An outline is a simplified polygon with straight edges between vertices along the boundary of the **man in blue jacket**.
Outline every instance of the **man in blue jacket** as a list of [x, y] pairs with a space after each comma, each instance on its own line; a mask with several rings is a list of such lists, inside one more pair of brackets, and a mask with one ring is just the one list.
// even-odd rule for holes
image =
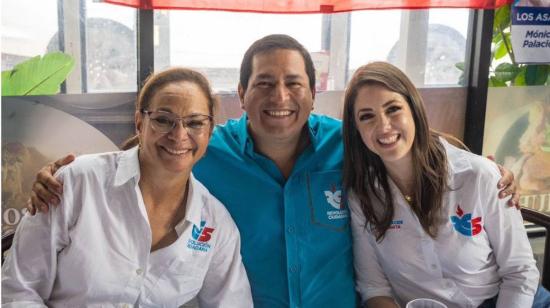
[[341, 200], [342, 192], [341, 170], [343, 150], [340, 122], [332, 118], [311, 114], [315, 93], [315, 79], [313, 63], [307, 50], [293, 38], [283, 35], [270, 35], [255, 42], [245, 53], [241, 67], [238, 92], [242, 107], [246, 112], [241, 118], [217, 127], [213, 135], [206, 156], [194, 167], [194, 173], [229, 210], [241, 233], [243, 261], [249, 277], [256, 307], [355, 307], [355, 297], [348, 206]]

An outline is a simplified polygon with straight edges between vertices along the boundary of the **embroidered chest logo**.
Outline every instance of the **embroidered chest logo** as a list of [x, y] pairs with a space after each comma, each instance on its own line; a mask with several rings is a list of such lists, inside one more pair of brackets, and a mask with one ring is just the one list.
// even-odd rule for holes
[[389, 230], [396, 229], [401, 229], [403, 225], [403, 220], [393, 220], [390, 225], [389, 228]]
[[472, 218], [472, 213], [464, 213], [462, 209], [457, 204], [456, 216], [451, 216], [450, 218], [455, 230], [461, 234], [465, 236], [475, 236], [479, 234], [482, 230], [482, 217], [476, 217]]
[[211, 247], [209, 243], [208, 243], [215, 229], [210, 227], [206, 227], [206, 221], [201, 221], [200, 227], [193, 225], [191, 237], [188, 241], [187, 247], [193, 250], [202, 251], [207, 252]]
[[337, 210], [331, 210], [327, 211], [327, 216], [329, 220], [338, 219], [344, 219], [348, 217], [348, 212], [345, 206], [344, 202], [342, 202], [342, 190], [337, 190], [335, 185], [333, 184], [330, 190], [324, 191], [327, 203], [331, 206]]
[[324, 193], [328, 203], [333, 207], [338, 210], [343, 209], [343, 205], [341, 203], [341, 197], [342, 193], [341, 190], [336, 190], [336, 189], [335, 185], [332, 185], [331, 190], [324, 191]]

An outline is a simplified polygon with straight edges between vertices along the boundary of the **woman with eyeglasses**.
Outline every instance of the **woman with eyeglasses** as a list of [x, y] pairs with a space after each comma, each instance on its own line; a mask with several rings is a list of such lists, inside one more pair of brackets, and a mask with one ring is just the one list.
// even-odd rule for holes
[[538, 287], [539, 275], [519, 210], [505, 206], [506, 200], [497, 199], [497, 183], [500, 177], [497, 166], [489, 160], [453, 146], [429, 127], [423, 101], [418, 91], [408, 77], [395, 66], [384, 62], [373, 62], [357, 69], [349, 83], [345, 94], [343, 124], [344, 144], [344, 183], [349, 195], [357, 289], [365, 307], [395, 308], [417, 298], [430, 298], [443, 302], [449, 307], [550, 307], [550, 299], [546, 290]]
[[135, 115], [136, 134], [126, 146], [137, 145], [125, 151], [79, 156], [74, 163], [60, 169], [55, 176], [65, 183], [60, 207], [51, 208], [48, 213], [24, 217], [17, 230], [11, 251], [2, 269], [2, 304], [16, 306], [28, 305], [73, 307], [100, 306], [179, 307], [196, 297], [200, 307], [253, 307], [249, 284], [240, 256], [240, 237], [235, 224], [226, 210], [191, 173], [192, 167], [205, 153], [213, 127], [212, 119], [215, 99], [208, 82], [200, 73], [185, 68], [173, 68], [153, 75], [147, 80], [138, 97]]

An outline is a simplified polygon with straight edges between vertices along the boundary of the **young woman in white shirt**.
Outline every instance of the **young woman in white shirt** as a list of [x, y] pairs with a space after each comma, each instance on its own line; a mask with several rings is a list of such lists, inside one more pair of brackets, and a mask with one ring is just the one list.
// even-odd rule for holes
[[[390, 63], [374, 62], [359, 68], [349, 83], [345, 96], [343, 127], [345, 156], [344, 161], [344, 183], [348, 191], [351, 212], [357, 289], [367, 307], [396, 307], [416, 298], [429, 298], [438, 300], [451, 307], [531, 307], [537, 290], [539, 275], [523, 225], [520, 210], [505, 205], [506, 201], [497, 198], [497, 183], [500, 177], [497, 166], [489, 160], [453, 146], [429, 128], [423, 102], [418, 91], [404, 73]], [[548, 307], [546, 303], [534, 307]]]
[[212, 121], [215, 98], [205, 77], [197, 72], [182, 68], [173, 68], [153, 75], [146, 81], [137, 100], [135, 118], [137, 135], [129, 142], [137, 145], [125, 151], [81, 156], [55, 174], [65, 184], [60, 206], [51, 208], [48, 213], [24, 217], [17, 230], [11, 250], [2, 269], [2, 306], [44, 306], [83, 307], [88, 306], [115, 307], [178, 307], [196, 298], [200, 307], [252, 307], [250, 287], [240, 256], [240, 237], [235, 224], [223, 206], [191, 173], [192, 167], [205, 153], [213, 127]]

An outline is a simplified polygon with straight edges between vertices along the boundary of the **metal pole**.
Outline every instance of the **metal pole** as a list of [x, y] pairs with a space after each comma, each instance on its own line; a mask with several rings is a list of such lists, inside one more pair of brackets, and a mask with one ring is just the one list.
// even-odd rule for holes
[[468, 79], [468, 88], [467, 103], [465, 121], [464, 142], [474, 153], [478, 154], [482, 153], [485, 116], [487, 100], [488, 81], [491, 53], [491, 48], [492, 34], [494, 15], [494, 10], [476, 10], [473, 17], [472, 22], [473, 29], [472, 34], [472, 41], [468, 65], [466, 66]]
[[154, 71], [154, 10], [150, 9], [139, 9], [138, 12], [137, 36], [138, 68], [138, 74], [137, 79], [138, 83], [137, 87], [139, 91], [147, 77]]

